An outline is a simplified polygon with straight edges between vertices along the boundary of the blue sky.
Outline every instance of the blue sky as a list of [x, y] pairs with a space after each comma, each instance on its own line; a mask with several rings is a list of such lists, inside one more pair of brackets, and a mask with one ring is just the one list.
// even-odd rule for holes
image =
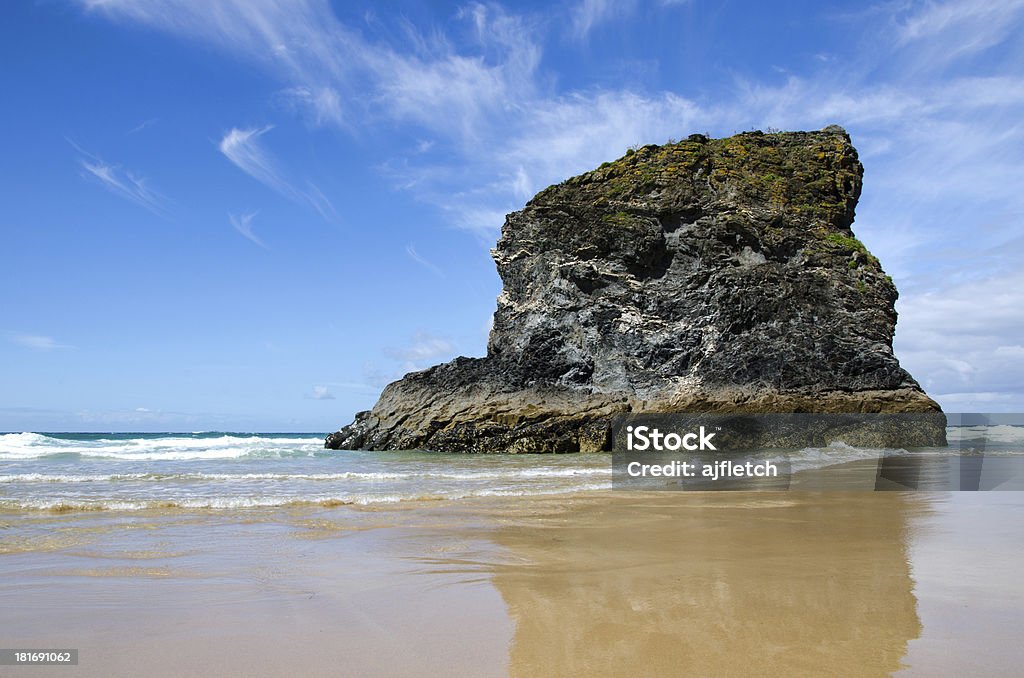
[[866, 166], [865, 187], [854, 230], [878, 256], [901, 290], [896, 355], [948, 411], [1024, 411], [1024, 41], [1024, 2], [766, 3], [650, 0], [495, 3], [420, 2], [369, 3], [304, 0], [44, 0], [3, 3], [0, 12], [2, 172], [0, 299], [0, 430], [332, 430], [372, 403], [388, 380], [458, 355], [482, 355], [499, 282], [489, 253], [505, 216], [543, 187], [622, 155], [627, 147], [701, 132], [719, 136], [756, 128], [816, 129], [835, 122], [848, 128]]

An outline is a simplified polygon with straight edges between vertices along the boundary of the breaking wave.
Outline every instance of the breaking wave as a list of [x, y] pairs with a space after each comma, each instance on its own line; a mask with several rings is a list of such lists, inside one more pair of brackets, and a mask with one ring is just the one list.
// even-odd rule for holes
[[291, 496], [219, 496], [165, 499], [82, 499], [72, 500], [63, 498], [11, 500], [0, 499], [0, 511], [41, 511], [58, 513], [94, 511], [133, 511], [174, 509], [209, 510], [250, 509], [313, 506], [329, 507], [351, 505], [361, 506], [407, 502], [447, 501], [481, 497], [500, 497], [533, 496], [608, 489], [612, 486], [609, 482], [580, 484], [569, 489], [564, 488], [482, 489], [467, 491], [450, 491], [370, 494], [328, 494], [297, 497]]
[[[240, 510], [298, 506], [374, 505], [421, 501], [447, 501], [480, 497], [510, 497], [569, 493], [612, 488], [612, 455], [462, 455], [415, 452], [324, 451], [322, 437], [314, 434], [256, 434], [213, 431], [192, 433], [130, 434], [64, 434], [16, 433], [0, 434], [0, 512], [43, 511]], [[856, 447], [840, 443], [794, 450], [762, 450], [758, 456], [787, 464], [793, 473], [893, 455], [950, 454], [975, 440], [986, 440], [986, 453], [1021, 455], [1024, 427], [999, 426], [949, 428], [950, 447], [908, 451]]]
[[251, 457], [307, 456], [323, 451], [322, 437], [274, 437], [224, 434], [212, 437], [207, 434], [156, 436], [89, 438], [54, 437], [36, 433], [23, 432], [0, 435], [0, 460], [24, 460], [66, 455], [75, 455], [85, 458], [103, 458], [133, 460], [169, 460], [173, 461], [229, 459]]
[[530, 469], [509, 469], [498, 471], [452, 473], [436, 472], [354, 472], [320, 473], [164, 473], [91, 474], [87, 475], [29, 473], [0, 475], [0, 483], [92, 483], [138, 481], [234, 481], [238, 482], [255, 481], [330, 481], [349, 480], [370, 482], [392, 480], [437, 479], [470, 480], [511, 480], [523, 478], [568, 478], [580, 476], [611, 476], [611, 468], [560, 469], [556, 468], [534, 468]]

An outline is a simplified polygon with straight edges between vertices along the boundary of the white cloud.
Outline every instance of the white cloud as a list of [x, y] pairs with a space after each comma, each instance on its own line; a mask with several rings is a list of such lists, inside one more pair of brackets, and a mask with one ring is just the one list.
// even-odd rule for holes
[[312, 390], [311, 398], [317, 400], [334, 400], [335, 396], [330, 391], [327, 386], [314, 386]]
[[[635, 143], [658, 143], [693, 132], [727, 133], [753, 128], [816, 129], [835, 121], [849, 128], [866, 164], [866, 181], [855, 230], [895, 276], [903, 294], [896, 350], [912, 372], [936, 393], [1016, 393], [1024, 381], [1014, 349], [1024, 328], [1012, 318], [1024, 298], [1004, 302], [1000, 296], [1023, 282], [1008, 277], [1024, 252], [1022, 239], [1024, 164], [1020, 162], [1024, 135], [1024, 81], [1019, 70], [1024, 0], [990, 3], [965, 1], [885, 3], [843, 25], [855, 45], [858, 31], [873, 46], [850, 57], [842, 54], [780, 82], [735, 81], [722, 87], [713, 101], [679, 92], [647, 92], [627, 88], [560, 91], [540, 64], [548, 22], [510, 13], [494, 5], [470, 4], [456, 16], [472, 29], [473, 41], [456, 46], [439, 30], [424, 34], [406, 22], [400, 43], [368, 38], [341, 23], [324, 0], [241, 0], [91, 0], [83, 4], [116, 19], [140, 23], [211, 44], [265, 67], [279, 78], [286, 95], [319, 124], [335, 124], [349, 130], [380, 125], [413, 126], [411, 138], [430, 138], [431, 148], [410, 147], [407, 157], [392, 158], [383, 166], [396, 185], [448, 214], [452, 224], [492, 243], [506, 212], [519, 208], [533, 191], [616, 157]], [[315, 206], [311, 190], [298, 190], [285, 179], [260, 141], [270, 128], [232, 130], [224, 141], [238, 166], [278, 192]], [[573, 4], [568, 29], [579, 37], [637, 7], [635, 2], [580, 1]], [[432, 353], [429, 340], [392, 354], [413, 364]], [[547, 16], [566, 17], [562, 8]], [[368, 30], [381, 23], [371, 17]]]
[[[569, 36], [578, 41], [585, 40], [593, 29], [603, 24], [609, 23], [618, 19], [624, 19], [636, 11], [641, 4], [641, 0], [579, 0], [569, 8]], [[691, 0], [658, 0], [649, 3], [664, 8], [686, 4]]]
[[247, 174], [281, 194], [292, 197], [297, 193], [283, 177], [272, 158], [259, 142], [259, 137], [270, 131], [273, 127], [269, 125], [261, 128], [239, 129], [233, 128], [223, 136], [218, 146], [220, 152], [234, 164]]
[[[151, 26], [190, 39], [207, 42], [247, 60], [263, 64], [285, 82], [284, 96], [310, 108], [316, 121], [342, 123], [348, 115], [361, 113], [408, 121], [416, 121], [449, 134], [472, 135], [488, 111], [503, 110], [534, 88], [534, 75], [541, 56], [533, 25], [495, 5], [470, 4], [457, 15], [472, 26], [478, 51], [460, 55], [441, 34], [424, 35], [407, 23], [402, 51], [386, 43], [372, 43], [337, 20], [328, 3], [321, 0], [221, 0], [213, 4], [205, 0], [79, 0], [87, 9], [105, 14], [112, 19]], [[355, 111], [344, 111], [341, 103], [348, 98]]]
[[[926, 390], [937, 394], [936, 399], [945, 406], [964, 407], [965, 403], [1002, 402], [1024, 403], [1024, 346], [1019, 342], [1024, 333], [1024, 272], [1014, 271], [975, 280], [954, 281], [932, 291], [909, 295], [900, 302], [901, 315], [895, 346], [904, 367], [921, 379]], [[1002, 394], [998, 397], [982, 396], [986, 394]]]
[[101, 13], [114, 20], [141, 24], [189, 39], [202, 41], [241, 58], [262, 64], [288, 83], [292, 91], [311, 105], [317, 117], [337, 122], [335, 115], [341, 114], [340, 99], [334, 100], [334, 93], [346, 92], [349, 74], [360, 67], [362, 39], [338, 22], [326, 0], [78, 0], [87, 10]]
[[411, 369], [416, 369], [416, 364], [422, 363], [426, 361], [435, 361], [441, 358], [450, 357], [455, 351], [454, 345], [448, 340], [422, 332], [415, 335], [411, 344], [405, 347], [386, 349], [387, 354], [405, 363]]
[[944, 2], [913, 3], [911, 12], [897, 24], [897, 35], [901, 44], [915, 47], [927, 55], [930, 65], [943, 65], [958, 58], [979, 52], [999, 44], [1012, 35], [1019, 34], [1019, 23], [1024, 5], [1023, 0], [1007, 0], [984, 2], [973, 0], [955, 0]]
[[145, 184], [144, 179], [122, 171], [118, 167], [97, 162], [93, 163], [82, 160], [81, 165], [88, 173], [97, 179], [107, 188], [113, 192], [138, 204], [156, 213], [160, 211], [158, 201], [154, 194]]
[[12, 333], [8, 335], [8, 339], [14, 343], [27, 348], [42, 351], [47, 351], [64, 348], [70, 348], [69, 346], [60, 343], [51, 336], [28, 334]]
[[[370, 40], [340, 22], [326, 2], [312, 0], [248, 2], [241, 0], [221, 0], [214, 6], [199, 0], [92, 0], [83, 4], [116, 19], [141, 23], [214, 44], [242, 58], [263, 64], [284, 81], [286, 96], [308, 108], [316, 122], [346, 125], [346, 121], [410, 123], [449, 143], [459, 154], [448, 166], [437, 167], [435, 159], [400, 159], [388, 164], [397, 183], [427, 202], [453, 213], [453, 224], [493, 239], [502, 220], [491, 215], [518, 207], [531, 191], [620, 154], [631, 143], [659, 142], [694, 131], [744, 129], [753, 127], [816, 128], [838, 121], [850, 127], [886, 129], [887, 135], [874, 138], [873, 148], [893, 147], [893, 135], [910, 137], [912, 148], [899, 138], [901, 150], [921, 153], [921, 165], [927, 167], [941, 146], [913, 138], [915, 128], [932, 141], [936, 132], [961, 135], [963, 131], [925, 129], [928, 123], [950, 118], [977, 122], [975, 130], [1006, 130], [1002, 117], [980, 124], [979, 108], [1018, 106], [1023, 89], [1018, 77], [962, 78], [951, 85], [913, 84], [898, 74], [928, 51], [928, 38], [942, 39], [944, 52], [950, 54], [947, 32], [956, 29], [953, 44], [992, 45], [990, 22], [996, 18], [1014, 26], [1022, 2], [1003, 3], [996, 9], [976, 9], [977, 2], [928, 3], [889, 8], [891, 29], [903, 38], [895, 54], [876, 49], [858, 71], [832, 65], [815, 76], [791, 79], [779, 86], [738, 82], [734, 97], [709, 106], [673, 93], [646, 95], [625, 90], [597, 90], [551, 95], [540, 67], [544, 22], [508, 13], [498, 5], [469, 4], [456, 15], [473, 29], [473, 41], [458, 49], [438, 30], [425, 35], [405, 21], [402, 45]], [[267, 127], [230, 131], [223, 142], [238, 166], [281, 193], [316, 206], [313, 190], [297, 190], [287, 183], [259, 142]], [[636, 3], [583, 0], [572, 6], [572, 25], [582, 31], [634, 8]], [[1001, 183], [987, 180], [961, 181], [967, 167], [945, 183], [993, 187]], [[876, 85], [878, 67], [890, 65], [897, 74]], [[991, 175], [1015, 167], [1012, 163], [989, 164]], [[467, 195], [454, 195], [453, 185], [465, 186]], [[873, 14], [869, 23], [876, 28], [881, 20]], [[957, 145], [966, 154], [975, 144]]]
[[411, 243], [406, 246], [406, 252], [411, 259], [439, 277], [445, 277], [444, 272], [437, 266], [419, 254], [412, 243]]
[[[936, 398], [948, 409], [951, 405], [959, 411], [971, 411], [964, 408], [965, 405], [974, 407], [977, 412], [977, 405], [983, 406], [979, 409], [986, 410], [993, 405], [999, 405], [1014, 401], [1021, 402], [1021, 394], [1017, 393], [989, 392], [972, 392], [968, 393], [944, 393], [934, 394]], [[947, 411], [954, 411], [952, 408]]]
[[537, 102], [524, 122], [498, 151], [501, 164], [517, 177], [510, 192], [514, 193], [526, 186], [536, 190], [570, 175], [595, 167], [604, 161], [621, 156], [629, 146], [639, 143], [663, 143], [667, 138], [705, 122], [711, 115], [692, 101], [671, 93], [649, 96], [627, 91], [598, 91], [589, 93], [577, 93], [556, 99]]
[[470, 151], [493, 130], [495, 122], [522, 113], [522, 105], [537, 95], [536, 75], [541, 56], [535, 26], [523, 18], [507, 14], [499, 7], [474, 4], [459, 13], [460, 18], [473, 24], [475, 43], [460, 54], [445, 39], [418, 40], [422, 46], [418, 53], [408, 54], [386, 45], [367, 46], [365, 74], [375, 95], [373, 99], [378, 113], [396, 121], [418, 124], [438, 136], [450, 139]]
[[635, 0], [580, 0], [570, 11], [570, 31], [572, 36], [577, 39], [583, 39], [587, 37], [592, 29], [596, 26], [609, 21], [632, 10], [636, 4]]
[[142, 24], [190, 39], [209, 43], [240, 58], [261, 64], [283, 81], [285, 98], [309, 109], [311, 119], [319, 123], [345, 124], [354, 115], [419, 122], [431, 128], [441, 121], [442, 132], [471, 136], [488, 112], [505, 107], [527, 88], [531, 88], [540, 52], [525, 21], [506, 13], [498, 7], [471, 4], [458, 15], [472, 23], [480, 50], [499, 49], [502, 59], [493, 63], [481, 54], [457, 54], [441, 34], [423, 35], [407, 23], [404, 45], [413, 44], [414, 53], [402, 52], [385, 43], [372, 43], [336, 19], [329, 3], [322, 0], [220, 0], [214, 4], [206, 0], [78, 0], [88, 10], [101, 13], [114, 20]]
[[493, 245], [495, 235], [499, 232], [507, 214], [522, 206], [509, 200], [504, 208], [497, 208], [488, 203], [478, 204], [453, 202], [442, 200], [436, 204], [453, 215], [453, 225], [474, 234], [486, 245]]
[[538, 190], [622, 155], [629, 146], [639, 143], [662, 142], [684, 130], [702, 129], [717, 115], [692, 101], [670, 93], [649, 96], [627, 91], [594, 91], [532, 101], [520, 111], [501, 120], [490, 133], [491, 142], [467, 149], [444, 166], [431, 159], [418, 165], [414, 157], [385, 169], [397, 185], [413, 192], [421, 199], [445, 211], [452, 225], [475, 234], [486, 244], [492, 243], [509, 212], [519, 209]]
[[274, 127], [270, 125], [261, 128], [238, 129], [233, 128], [227, 132], [218, 144], [218, 148], [223, 155], [245, 173], [280, 194], [296, 202], [308, 205], [320, 214], [326, 221], [334, 221], [337, 216], [328, 198], [312, 182], [307, 182], [307, 190], [300, 190], [287, 180], [271, 153], [263, 147], [259, 139]]
[[[399, 48], [385, 42], [372, 43], [337, 20], [328, 3], [320, 0], [221, 0], [213, 5], [205, 0], [79, 0], [88, 10], [104, 14], [114, 20], [142, 24], [191, 39], [210, 43], [241, 58], [261, 64], [282, 80], [284, 99], [306, 109], [314, 122], [336, 124], [351, 131], [353, 119], [361, 125], [385, 122], [419, 125], [434, 140], [447, 140], [467, 158], [478, 153], [496, 131], [530, 111], [530, 103], [537, 98], [537, 74], [541, 53], [536, 25], [495, 5], [470, 4], [456, 15], [473, 28], [474, 45], [459, 53], [441, 33], [423, 34], [407, 23], [404, 42]], [[288, 198], [309, 204], [330, 220], [335, 211], [315, 186], [302, 189], [287, 180], [261, 139], [272, 127], [230, 129], [219, 144], [221, 152], [242, 170]], [[432, 204], [446, 203], [423, 195]]]
[[236, 231], [257, 245], [265, 249], [269, 249], [265, 243], [252, 232], [252, 221], [256, 215], [255, 211], [237, 216], [233, 214], [229, 214], [229, 221]]
[[282, 96], [293, 105], [308, 112], [313, 123], [320, 125], [331, 123], [339, 124], [343, 122], [343, 111], [339, 92], [330, 86], [323, 86], [317, 89], [313, 89], [307, 86], [295, 86], [282, 91]]
[[167, 216], [166, 199], [148, 186], [144, 178], [122, 168], [105, 162], [96, 156], [87, 152], [70, 139], [66, 139], [80, 154], [79, 163], [84, 171], [83, 176], [97, 182], [107, 190], [142, 207], [159, 216]]
[[314, 209], [326, 222], [338, 222], [338, 215], [329, 199], [316, 185], [311, 182], [307, 182], [306, 190], [300, 193], [302, 197], [308, 205]]
[[139, 124], [126, 132], [126, 135], [129, 135], [137, 133], [157, 123], [159, 119], [157, 118], [152, 118], [144, 121]]

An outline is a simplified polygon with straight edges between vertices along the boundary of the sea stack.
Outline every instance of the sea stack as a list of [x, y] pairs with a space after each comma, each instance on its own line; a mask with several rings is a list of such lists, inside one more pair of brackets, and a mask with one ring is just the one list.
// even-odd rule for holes
[[851, 232], [864, 171], [847, 132], [836, 125], [817, 132], [745, 133], [718, 140], [695, 134], [682, 141], [630, 150], [620, 159], [541, 191], [522, 210], [508, 215], [493, 254], [502, 283], [485, 358], [461, 358], [412, 374], [387, 386], [372, 410], [358, 413], [354, 422], [327, 437], [327, 448], [383, 450], [419, 449], [460, 452], [584, 452], [610, 449], [612, 420], [623, 413], [923, 413], [926, 425], [916, 433], [915, 444], [944, 444], [944, 420], [939, 407], [899, 364], [892, 350], [898, 292], [878, 261]]

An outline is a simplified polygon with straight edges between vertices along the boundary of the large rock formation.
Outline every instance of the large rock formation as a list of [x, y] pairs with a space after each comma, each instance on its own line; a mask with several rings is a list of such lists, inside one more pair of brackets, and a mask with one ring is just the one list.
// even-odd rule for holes
[[878, 262], [850, 232], [864, 172], [846, 131], [832, 125], [820, 132], [746, 133], [716, 141], [697, 134], [679, 143], [645, 146], [599, 168], [541, 191], [520, 211], [508, 215], [493, 255], [503, 283], [485, 358], [457, 358], [387, 385], [375, 407], [327, 438], [327, 447], [338, 449], [424, 449], [473, 452], [563, 452], [608, 450], [611, 417], [629, 412], [941, 412], [892, 354], [897, 290]]

